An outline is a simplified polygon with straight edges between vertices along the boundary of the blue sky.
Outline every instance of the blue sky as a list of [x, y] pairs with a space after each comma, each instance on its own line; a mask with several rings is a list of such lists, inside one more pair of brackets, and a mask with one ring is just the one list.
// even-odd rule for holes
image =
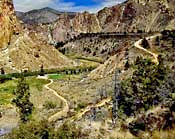
[[50, 7], [58, 10], [65, 11], [69, 11], [84, 12], [82, 11], [96, 12], [101, 9], [105, 7], [109, 7], [115, 5], [124, 1], [125, 0], [13, 0], [16, 10], [21, 11], [27, 11], [35, 9], [38, 9], [46, 7]]
[[93, 0], [64, 0], [64, 2], [74, 2], [76, 6], [91, 6], [96, 5], [99, 3], [97, 1]]

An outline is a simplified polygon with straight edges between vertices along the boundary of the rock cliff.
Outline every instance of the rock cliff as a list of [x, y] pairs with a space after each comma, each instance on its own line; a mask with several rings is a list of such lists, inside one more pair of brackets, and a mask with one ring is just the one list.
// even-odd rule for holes
[[31, 70], [31, 71], [40, 69], [41, 65], [45, 68], [49, 69], [54, 68], [58, 68], [68, 66], [73, 66], [74, 62], [70, 60], [57, 51], [54, 47], [47, 45], [46, 41], [43, 41], [42, 37], [38, 34], [35, 32], [29, 30], [22, 25], [17, 19], [14, 10], [14, 8], [12, 0], [1, 0], [0, 3], [0, 57], [0, 68], [2, 68], [7, 72], [19, 72], [24, 69]]
[[[95, 14], [91, 14], [87, 12], [82, 13], [78, 13], [73, 19], [66, 20], [66, 24], [70, 24], [64, 31], [68, 30], [73, 32], [84, 33], [108, 32], [157, 32], [161, 31], [165, 29], [175, 29], [174, 23], [175, 17], [175, 9], [173, 5], [175, 5], [175, 1], [174, 0], [170, 1], [166, 0], [129, 0], [125, 2], [114, 6], [113, 7], [105, 8], [101, 10]], [[55, 27], [53, 36], [55, 35], [57, 31], [56, 32], [57, 27]], [[59, 26], [60, 28], [60, 23]]]
[[16, 18], [15, 15], [13, 4], [11, 0], [1, 0], [0, 3], [0, 31], [1, 29], [0, 34], [0, 48], [6, 48], [9, 43], [10, 43], [12, 35], [19, 32], [18, 31], [19, 26]]

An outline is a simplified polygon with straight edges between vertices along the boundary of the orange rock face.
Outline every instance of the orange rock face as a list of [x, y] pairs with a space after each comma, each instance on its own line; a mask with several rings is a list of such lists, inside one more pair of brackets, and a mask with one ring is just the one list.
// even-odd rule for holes
[[12, 0], [4, 0], [0, 1], [0, 31], [1, 29], [0, 36], [0, 48], [3, 48], [8, 46], [10, 42], [11, 38], [12, 35], [16, 33], [17, 33], [18, 28], [17, 30], [17, 28], [18, 24], [16, 19], [13, 5]]
[[92, 32], [94, 33], [99, 32], [101, 31], [101, 27], [99, 23], [99, 21], [96, 15], [95, 14], [91, 14], [87, 12], [83, 12], [85, 13], [78, 13], [75, 17], [72, 22], [72, 25], [75, 31], [78, 32], [83, 33], [81, 32], [86, 33], [92, 33]]
[[74, 61], [70, 60], [57, 51], [54, 47], [51, 46], [46, 44], [43, 40], [44, 39], [40, 39], [40, 35], [35, 32], [30, 31], [21, 24], [19, 22], [16, 17], [13, 5], [12, 0], [1, 0], [0, 3], [0, 68], [4, 69], [6, 73], [15, 72], [19, 72], [24, 69], [27, 69], [31, 71], [40, 69], [41, 65], [46, 69], [57, 68], [74, 65]]
[[[78, 13], [73, 19], [68, 20], [66, 19], [66, 23], [70, 25], [70, 26], [66, 27], [62, 24], [59, 24], [59, 28], [61, 28], [65, 31], [61, 31], [65, 33], [66, 33], [66, 31], [69, 27], [69, 34], [70, 32], [70, 27], [71, 25], [72, 32], [85, 33], [107, 32], [139, 32], [137, 31], [150, 32], [161, 31], [168, 28], [173, 29], [175, 29], [174, 23], [175, 17], [175, 9], [173, 5], [175, 5], [175, 0], [168, 1], [168, 0], [129, 0], [125, 2], [114, 6], [113, 7], [105, 8], [101, 10], [95, 14], [91, 14], [87, 12], [82, 13]], [[59, 36], [58, 33], [61, 37], [61, 32], [57, 31], [56, 26], [54, 32], [53, 37], [56, 33], [57, 35], [55, 36]], [[64, 26], [65, 30], [60, 26]]]

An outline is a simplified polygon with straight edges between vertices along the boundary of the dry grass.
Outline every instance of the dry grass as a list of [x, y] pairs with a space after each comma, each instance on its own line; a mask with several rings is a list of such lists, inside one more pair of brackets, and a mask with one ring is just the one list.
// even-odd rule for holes
[[138, 139], [138, 138], [134, 136], [129, 132], [117, 131], [119, 132], [114, 132], [110, 135], [110, 139]]
[[159, 131], [155, 131], [150, 139], [175, 139], [175, 129], [171, 129], [173, 130]]
[[151, 134], [152, 133], [145, 132], [143, 133], [138, 137], [133, 136], [129, 131], [116, 131], [114, 132], [113, 130], [110, 136], [110, 139], [175, 139], [175, 127], [174, 129], [163, 131], [164, 130], [160, 131], [156, 131]]
[[[54, 82], [51, 86], [51, 88], [55, 90], [69, 102], [69, 104], [70, 108], [75, 109], [79, 106], [77, 105], [82, 105], [85, 107], [88, 105], [93, 103], [96, 104], [98, 100], [100, 100], [99, 88], [101, 88], [105, 83], [106, 82], [107, 84], [110, 79], [96, 81], [92, 80], [88, 80], [81, 78], [74, 78], [70, 80], [63, 79], [65, 80], [58, 80]], [[77, 76], [79, 76], [78, 74]]]

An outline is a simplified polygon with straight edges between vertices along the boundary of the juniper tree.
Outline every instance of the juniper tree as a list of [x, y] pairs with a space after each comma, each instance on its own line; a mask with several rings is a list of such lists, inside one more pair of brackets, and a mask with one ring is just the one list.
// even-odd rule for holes
[[1, 74], [4, 75], [5, 73], [4, 68], [1, 68]]
[[126, 62], [124, 66], [125, 70], [128, 70], [130, 66], [129, 61], [129, 57], [128, 59], [127, 57]]
[[31, 103], [29, 99], [30, 97], [30, 91], [29, 86], [26, 82], [25, 78], [23, 76], [19, 79], [16, 90], [15, 89], [14, 93], [16, 96], [16, 98], [11, 101], [19, 108], [19, 110], [20, 118], [22, 122], [27, 122], [29, 119], [29, 117], [32, 113], [33, 108], [33, 104]]
[[142, 44], [143, 48], [147, 49], [148, 47], [149, 49], [149, 43], [147, 39], [145, 37], [142, 41], [141, 46]]
[[44, 67], [45, 66], [41, 65], [40, 70], [40, 76], [44, 76]]
[[157, 65], [150, 60], [152, 59], [144, 59], [140, 57], [138, 57], [134, 63], [133, 69], [134, 71], [131, 77], [121, 82], [122, 91], [121, 92], [119, 102], [119, 108], [122, 109], [123, 113], [128, 116], [130, 116], [139, 112], [143, 110], [148, 110], [151, 106], [160, 104], [161, 102], [170, 96], [171, 90], [167, 91], [164, 90], [167, 90], [169, 85], [167, 84], [169, 79], [167, 79], [167, 69], [164, 65], [161, 59], [161, 57], [159, 57], [159, 65]]

